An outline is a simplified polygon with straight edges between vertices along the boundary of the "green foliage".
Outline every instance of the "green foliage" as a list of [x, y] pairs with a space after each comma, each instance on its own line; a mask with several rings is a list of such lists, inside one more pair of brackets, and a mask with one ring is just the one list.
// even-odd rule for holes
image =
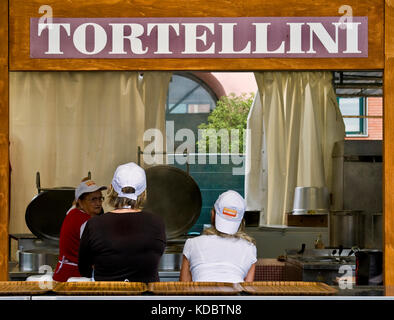
[[224, 153], [228, 152], [233, 153], [244, 153], [244, 135], [246, 134], [247, 118], [254, 99], [254, 94], [250, 93], [248, 94], [244, 93], [237, 97], [233, 92], [228, 96], [224, 96], [217, 102], [216, 107], [208, 117], [208, 123], [204, 123], [198, 126], [202, 134], [198, 143], [199, 152], [211, 152]]

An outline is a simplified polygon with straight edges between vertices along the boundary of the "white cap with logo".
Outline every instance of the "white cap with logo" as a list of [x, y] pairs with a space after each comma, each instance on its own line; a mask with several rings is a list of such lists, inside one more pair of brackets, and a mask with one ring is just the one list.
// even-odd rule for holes
[[[118, 166], [113, 176], [112, 185], [114, 189], [117, 193], [119, 197], [125, 197], [133, 200], [137, 200], [138, 196], [144, 192], [147, 186], [146, 181], [146, 177], [145, 170], [133, 162], [132, 162]], [[123, 193], [121, 189], [125, 187], [132, 187], [135, 189], [135, 193]]]
[[246, 207], [245, 201], [241, 195], [235, 191], [230, 190], [221, 194], [216, 201], [214, 206], [215, 212], [215, 226], [217, 230], [223, 233], [230, 234], [235, 234], [238, 230], [240, 225], [243, 218]]
[[88, 181], [84, 181], [79, 184], [75, 191], [75, 199], [78, 200], [82, 194], [94, 192], [100, 190], [105, 190], [108, 188], [105, 186], [99, 186], [92, 180], [86, 180]]

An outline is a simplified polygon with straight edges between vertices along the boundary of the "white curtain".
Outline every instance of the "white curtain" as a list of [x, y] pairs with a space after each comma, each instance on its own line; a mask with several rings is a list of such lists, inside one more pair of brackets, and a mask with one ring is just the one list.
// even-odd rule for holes
[[328, 72], [260, 72], [255, 74], [259, 92], [255, 100], [248, 119], [247, 150], [246, 160], [250, 167], [245, 180], [245, 191], [248, 210], [260, 211], [260, 225], [283, 225], [285, 221], [285, 214], [293, 209], [294, 191], [296, 186], [326, 186], [331, 192], [332, 178], [332, 151], [335, 142], [344, 140], [345, 134], [345, 129], [343, 121], [332, 85], [332, 74]]
[[145, 72], [143, 75], [144, 83], [140, 91], [146, 108], [145, 119], [145, 129], [155, 129], [156, 133], [152, 138], [149, 134], [145, 138], [144, 144], [140, 147], [147, 153], [149, 153], [146, 148], [150, 145], [154, 147], [154, 155], [147, 154], [141, 155], [140, 159], [142, 164], [146, 167], [153, 165], [166, 163], [167, 157], [163, 154], [166, 150], [166, 125], [165, 121], [166, 109], [166, 104], [169, 84], [171, 79], [172, 73], [168, 72]]
[[[38, 170], [41, 176], [41, 185], [46, 188], [78, 185], [81, 179], [90, 171], [93, 179], [100, 184], [109, 185], [114, 171], [119, 164], [131, 161], [137, 162], [137, 146], [143, 147], [143, 135], [145, 130], [158, 125], [162, 131], [165, 125], [165, 98], [171, 74], [167, 72], [148, 72], [141, 76], [138, 72], [103, 72], [10, 72], [10, 144], [11, 178], [11, 210], [10, 233], [29, 232], [25, 223], [25, 211], [28, 204], [37, 193], [35, 182], [35, 175]], [[149, 99], [145, 96], [148, 91]]]

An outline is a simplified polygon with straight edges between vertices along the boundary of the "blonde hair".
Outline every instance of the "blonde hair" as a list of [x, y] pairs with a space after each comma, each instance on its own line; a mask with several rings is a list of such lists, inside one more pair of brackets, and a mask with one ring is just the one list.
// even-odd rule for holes
[[245, 231], [245, 221], [243, 218], [242, 220], [238, 230], [235, 234], [229, 234], [223, 233], [216, 229], [216, 228], [213, 224], [210, 228], [203, 230], [203, 235], [216, 235], [223, 238], [228, 238], [243, 239], [255, 245], [256, 245], [256, 242], [254, 238], [248, 235]]
[[[147, 196], [146, 190], [141, 194], [137, 197], [137, 200], [133, 200], [125, 197], [119, 197], [117, 192], [113, 189], [112, 184], [110, 188], [108, 191], [108, 201], [109, 205], [110, 205], [116, 209], [127, 207], [129, 207], [132, 209], [137, 209], [142, 210], [144, 205], [146, 201], [146, 194]], [[134, 193], [135, 191], [136, 190], [132, 187], [125, 187], [120, 190], [124, 193]]]

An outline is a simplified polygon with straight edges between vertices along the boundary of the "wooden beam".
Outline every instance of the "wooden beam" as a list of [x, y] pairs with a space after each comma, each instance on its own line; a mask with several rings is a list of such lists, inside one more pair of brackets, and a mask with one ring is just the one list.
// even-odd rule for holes
[[8, 82], [8, 0], [0, 0], [0, 85], [0, 281], [8, 280], [8, 234], [9, 212], [9, 123]]
[[369, 50], [367, 58], [349, 58], [277, 59], [273, 58], [261, 59], [212, 59], [208, 58], [200, 59], [195, 58], [185, 59], [31, 59], [29, 43], [30, 29], [30, 17], [42, 17], [38, 10], [42, 4], [51, 6], [54, 18], [91, 17], [304, 17], [335, 16], [340, 17], [339, 8], [345, 3], [341, 0], [303, 0], [286, 0], [284, 6], [282, 0], [250, 0], [246, 1], [218, 0], [214, 2], [203, 0], [190, 0], [186, 1], [172, 0], [141, 0], [129, 1], [107, 0], [72, 0], [68, 1], [56, 0], [11, 0], [10, 5], [10, 70], [127, 70], [157, 70], [232, 71], [281, 70], [319, 70], [384, 69], [384, 41], [383, 37], [384, 1], [380, 0], [347, 0], [346, 5], [352, 7], [352, 16], [368, 16], [368, 46]]
[[384, 214], [384, 282], [386, 289], [386, 295], [394, 295], [394, 195], [394, 105], [394, 0], [385, 0], [385, 59], [384, 82], [384, 133], [383, 137], [384, 141], [383, 157], [384, 161], [384, 188], [383, 192]]

